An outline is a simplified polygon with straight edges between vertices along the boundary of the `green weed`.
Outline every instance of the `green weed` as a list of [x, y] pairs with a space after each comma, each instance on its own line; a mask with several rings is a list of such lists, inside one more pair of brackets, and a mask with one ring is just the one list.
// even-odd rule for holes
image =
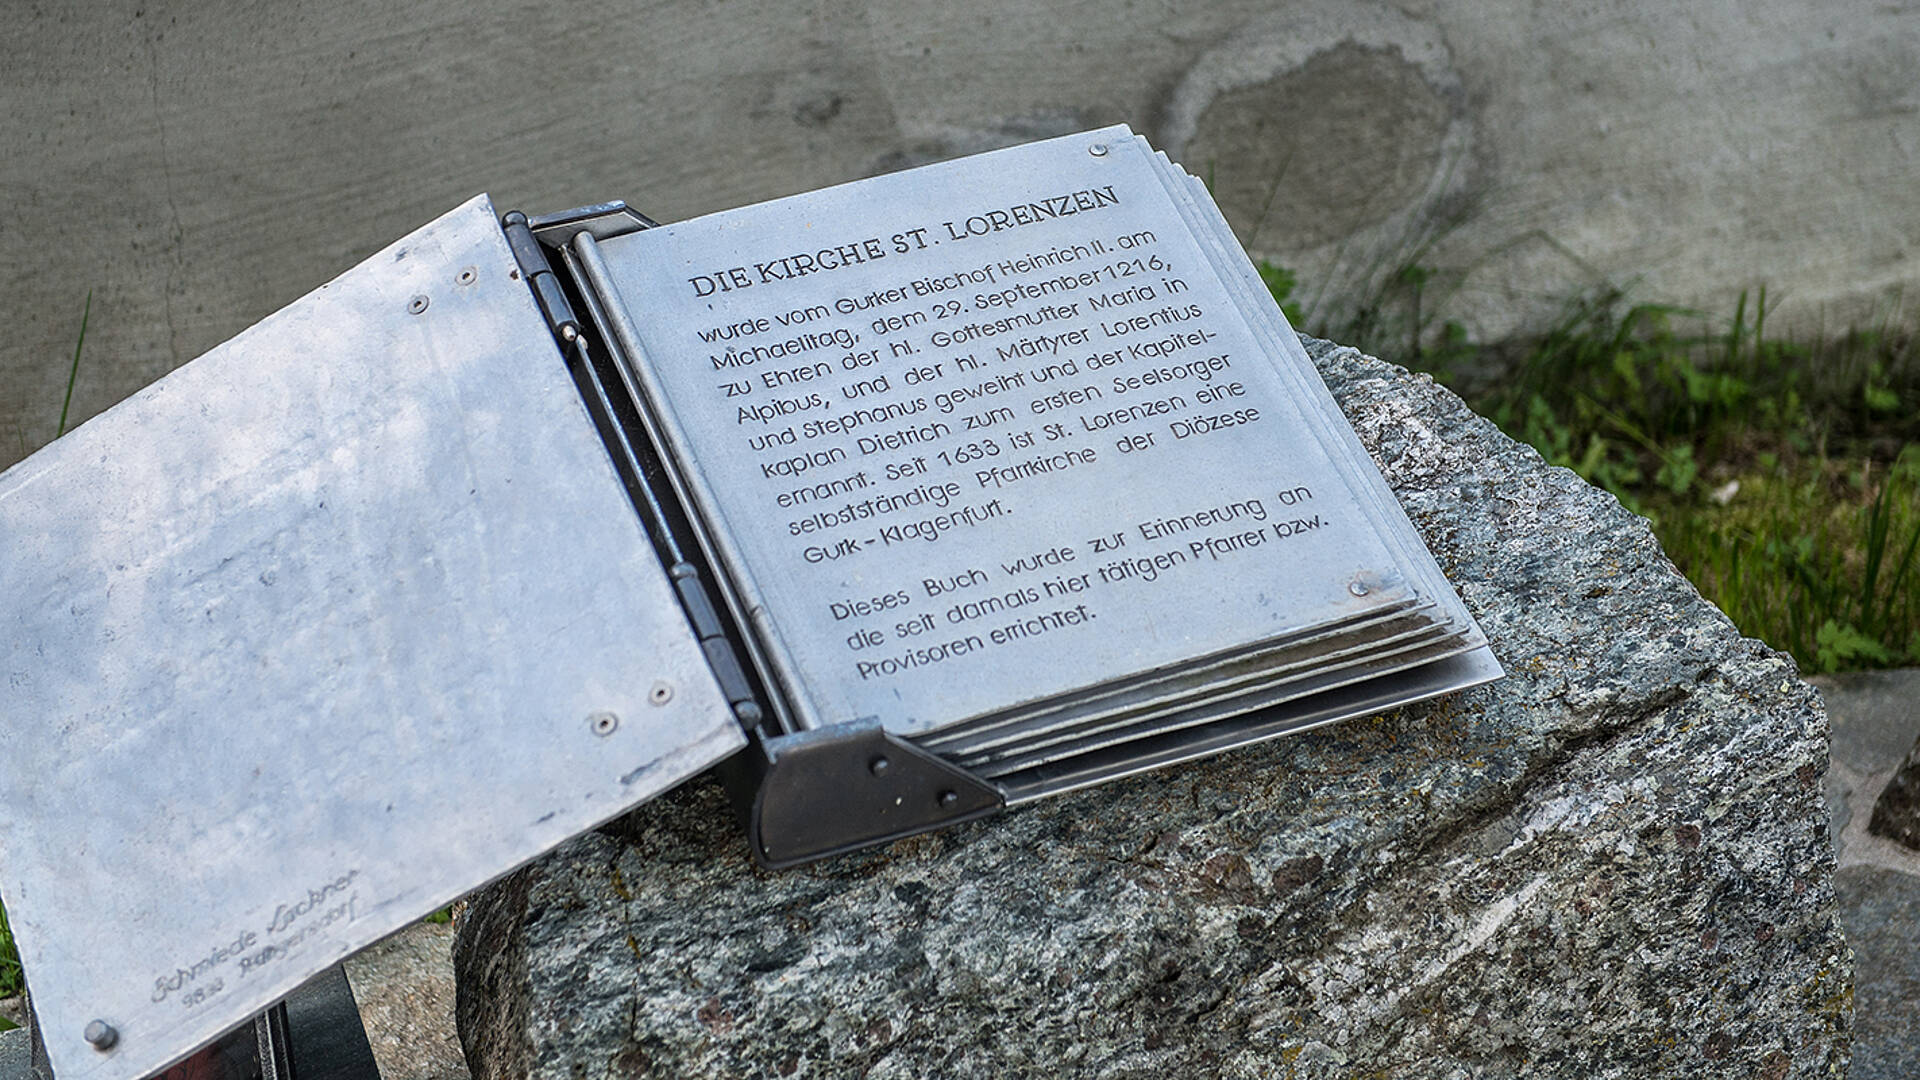
[[[4, 907], [0, 905], [0, 998], [16, 996], [24, 991], [24, 976]], [[0, 1025], [6, 1021], [0, 1017]]]
[[[1436, 375], [1507, 432], [1648, 516], [1674, 562], [1747, 633], [1792, 654], [1806, 671], [1835, 671], [1920, 662], [1920, 362], [1911, 332], [1883, 327], [1810, 343], [1767, 336], [1765, 294], [1741, 298], [1731, 316], [1719, 319], [1675, 305], [1632, 303], [1617, 289], [1572, 300], [1559, 323], [1533, 339], [1487, 346], [1471, 343], [1458, 325], [1438, 320], [1425, 296], [1431, 272], [1410, 266], [1391, 278], [1388, 294], [1360, 307], [1355, 325], [1316, 329], [1363, 345], [1383, 341], [1386, 357]], [[1262, 267], [1267, 281], [1294, 284], [1286, 272]]]
[[1741, 629], [1795, 655], [1804, 669], [1827, 672], [1896, 665], [1920, 660], [1920, 589], [1916, 582], [1915, 556], [1920, 547], [1920, 447], [1915, 447], [1876, 477], [1853, 472], [1831, 459], [1747, 474], [1738, 493], [1723, 505], [1692, 506], [1676, 501], [1656, 506], [1656, 530], [1672, 555], [1704, 594], [1715, 600]]
[[[3, 905], [0, 905], [0, 998], [15, 996], [24, 991], [24, 974]], [[90, 288], [83, 306], [83, 314], [77, 338], [56, 434], [65, 434], [74, 389], [90, 316], [92, 292]], [[0, 1018], [0, 1030], [15, 1026]]]

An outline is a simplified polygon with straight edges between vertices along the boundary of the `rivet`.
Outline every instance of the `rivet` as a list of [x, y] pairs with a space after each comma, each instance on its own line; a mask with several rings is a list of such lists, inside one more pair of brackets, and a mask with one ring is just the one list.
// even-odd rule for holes
[[1108, 147], [1102, 143], [1096, 143], [1089, 147], [1090, 154], [1097, 157], [1104, 156], [1108, 153]]
[[879, 777], [885, 775], [892, 765], [886, 756], [876, 756], [869, 761], [869, 771], [872, 776]]
[[472, 285], [477, 279], [477, 269], [471, 265], [462, 269], [457, 276], [457, 283], [464, 286]]
[[1357, 597], [1362, 597], [1368, 595], [1369, 589], [1363, 582], [1355, 581], [1350, 584], [1348, 588], [1350, 593]]
[[590, 714], [588, 719], [590, 727], [595, 734], [603, 737], [611, 735], [618, 728], [619, 720], [617, 714], [607, 711], [600, 711]]
[[657, 706], [665, 705], [672, 699], [674, 692], [673, 687], [665, 681], [657, 681], [652, 687], [649, 693], [648, 699], [651, 704]]
[[428, 297], [424, 295], [416, 295], [409, 301], [408, 308], [409, 313], [416, 315], [423, 313], [428, 307], [430, 302]]
[[943, 807], [951, 807], [959, 801], [959, 797], [957, 792], [949, 789], [941, 791], [938, 796], [939, 805]]
[[83, 1038], [98, 1051], [107, 1052], [117, 1043], [118, 1035], [117, 1030], [103, 1020], [95, 1019], [88, 1023], [83, 1032]]

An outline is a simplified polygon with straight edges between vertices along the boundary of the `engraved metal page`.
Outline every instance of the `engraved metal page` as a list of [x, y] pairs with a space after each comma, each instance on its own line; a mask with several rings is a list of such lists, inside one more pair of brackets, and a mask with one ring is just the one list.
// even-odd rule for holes
[[693, 495], [811, 724], [874, 716], [897, 733], [916, 734], [1144, 672], [1161, 671], [1405, 602], [1412, 591], [1363, 496], [1352, 489], [1167, 192], [1151, 155], [1120, 127], [881, 177], [604, 241], [604, 286], [625, 309], [627, 333]]

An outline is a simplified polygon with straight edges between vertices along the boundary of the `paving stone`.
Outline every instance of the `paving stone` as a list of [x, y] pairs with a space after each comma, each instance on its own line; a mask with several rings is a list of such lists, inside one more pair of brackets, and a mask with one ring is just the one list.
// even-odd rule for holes
[[31, 1080], [31, 1056], [30, 1037], [26, 1028], [17, 1028], [0, 1032], [0, 1080]]
[[1849, 1080], [1913, 1080], [1920, 1077], [1920, 877], [1869, 866], [1849, 866], [1838, 872], [1836, 883], [1843, 918], [1855, 953], [1855, 1008], [1854, 1053]]
[[1864, 775], [1886, 771], [1904, 758], [1920, 733], [1920, 668], [1816, 676], [1807, 680], [1821, 690], [1831, 721], [1831, 754], [1833, 761]]
[[1912, 750], [1878, 797], [1869, 824], [1869, 831], [1920, 852], [1920, 741], [1916, 741]]
[[425, 923], [414, 925], [346, 961], [347, 975], [383, 1080], [468, 1080], [469, 1075], [454, 1025], [454, 983], [451, 959], [452, 927]]
[[[1856, 807], [1870, 814], [1881, 778], [1896, 766], [1920, 733], [1920, 717], [1909, 703], [1920, 697], [1920, 669], [1813, 676], [1808, 679], [1822, 694], [1830, 719], [1831, 766], [1824, 780], [1831, 835], [1836, 845], [1844, 847], [1842, 839]], [[1875, 790], [1856, 790], [1869, 785]]]

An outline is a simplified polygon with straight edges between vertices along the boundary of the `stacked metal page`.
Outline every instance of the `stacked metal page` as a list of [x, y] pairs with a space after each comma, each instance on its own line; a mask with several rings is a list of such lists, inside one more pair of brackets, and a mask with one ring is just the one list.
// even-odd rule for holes
[[[573, 253], [720, 575], [790, 731], [872, 719], [1023, 800], [1498, 678], [1485, 641], [1361, 447], [1203, 186], [1122, 126], [899, 173], [598, 242], [576, 237]], [[938, 536], [907, 543], [897, 522], [940, 521]], [[942, 494], [940, 505], [889, 511], [916, 491]]]

